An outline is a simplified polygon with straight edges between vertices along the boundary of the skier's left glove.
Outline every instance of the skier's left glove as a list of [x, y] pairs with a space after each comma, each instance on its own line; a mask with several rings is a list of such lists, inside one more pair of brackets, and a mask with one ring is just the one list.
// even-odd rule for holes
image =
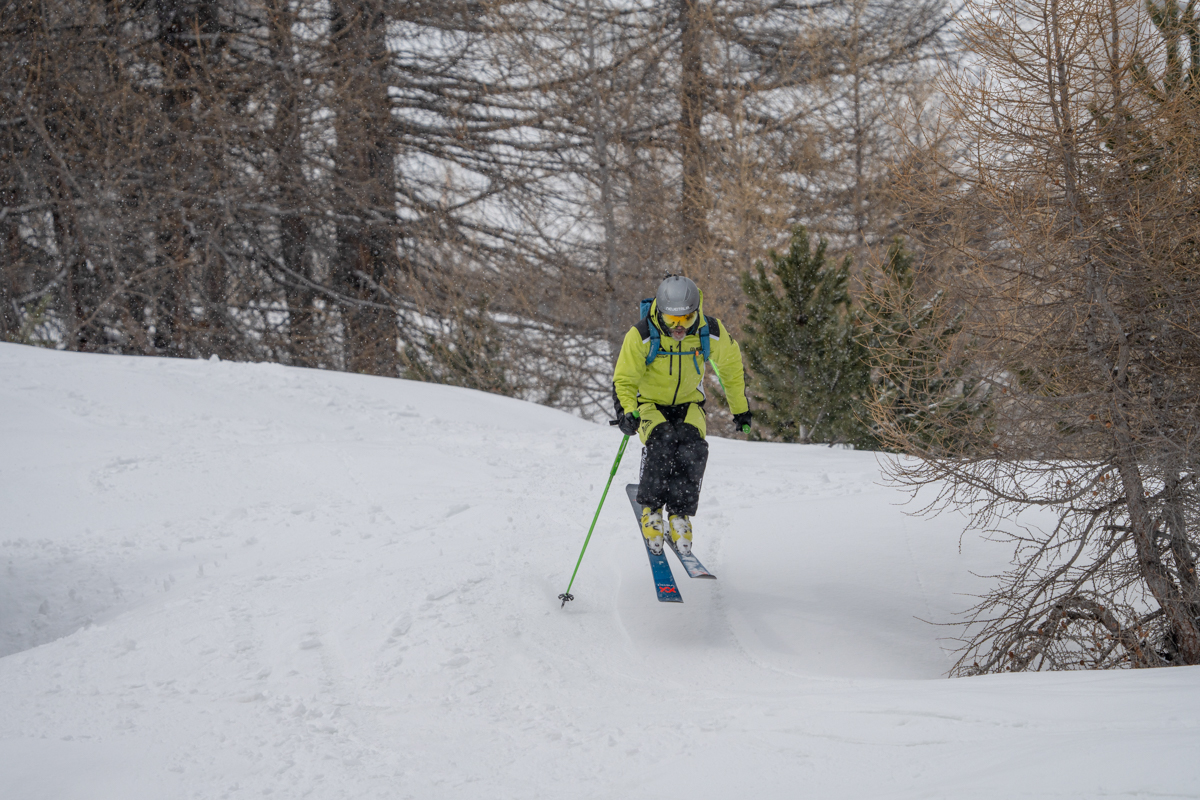
[[748, 433], [752, 422], [752, 413], [748, 409], [747, 411], [734, 415], [733, 419], [735, 427], [737, 430]]
[[622, 413], [618, 419], [618, 426], [620, 431], [627, 436], [631, 436], [637, 433], [641, 421], [632, 413]]

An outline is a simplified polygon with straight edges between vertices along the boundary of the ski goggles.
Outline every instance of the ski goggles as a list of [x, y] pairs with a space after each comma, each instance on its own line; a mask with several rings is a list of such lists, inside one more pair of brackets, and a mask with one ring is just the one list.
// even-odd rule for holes
[[699, 312], [691, 312], [690, 314], [684, 315], [680, 315], [662, 314], [662, 318], [669, 328], [690, 328], [697, 318]]

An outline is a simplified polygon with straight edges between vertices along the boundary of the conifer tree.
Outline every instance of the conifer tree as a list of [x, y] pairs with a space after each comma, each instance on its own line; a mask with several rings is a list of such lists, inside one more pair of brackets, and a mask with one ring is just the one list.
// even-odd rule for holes
[[758, 414], [764, 428], [782, 441], [850, 444], [863, 449], [875, 448], [875, 440], [865, 421], [865, 402], [869, 391], [870, 369], [865, 348], [856, 334], [848, 290], [849, 258], [836, 265], [826, 264], [826, 242], [821, 240], [813, 251], [806, 228], [796, 227], [786, 256], [770, 252], [771, 275], [761, 261], [756, 266], [756, 274], [744, 272], [741, 285], [748, 299], [744, 350], [754, 379], [750, 387], [753, 398], [763, 406]]
[[873, 396], [871, 406], [875, 435], [891, 449], [899, 449], [905, 443], [919, 442], [926, 451], [944, 453], [959, 452], [973, 448], [973, 440], [986, 437], [989, 393], [987, 384], [969, 376], [965, 356], [953, 346], [961, 330], [963, 314], [944, 314], [945, 293], [939, 290], [932, 297], [920, 298], [914, 288], [913, 255], [898, 237], [888, 249], [880, 280], [866, 286], [866, 302], [858, 315], [861, 321], [859, 334], [873, 369]]

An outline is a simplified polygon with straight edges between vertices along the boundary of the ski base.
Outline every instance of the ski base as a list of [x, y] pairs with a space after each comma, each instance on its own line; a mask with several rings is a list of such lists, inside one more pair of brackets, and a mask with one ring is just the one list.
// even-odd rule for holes
[[626, 487], [628, 496], [639, 524], [639, 536], [644, 544], [649, 560], [659, 602], [683, 602], [679, 592], [665, 552], [656, 554], [651, 551], [647, 540], [640, 534], [641, 508], [636, 499], [638, 484], [631, 484]]

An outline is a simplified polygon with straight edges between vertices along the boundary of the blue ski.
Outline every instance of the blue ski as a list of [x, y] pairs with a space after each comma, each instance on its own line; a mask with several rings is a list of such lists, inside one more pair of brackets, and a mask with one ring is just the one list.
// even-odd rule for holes
[[678, 558], [688, 574], [690, 578], [697, 578], [716, 579], [716, 576], [708, 571], [693, 553], [681, 554], [673, 540], [668, 536], [664, 539]]
[[683, 602], [681, 598], [667, 559], [664, 552], [657, 555], [651, 552], [646, 539], [640, 535], [640, 526], [641, 506], [637, 503], [636, 496], [638, 489], [638, 484], [629, 484], [626, 488], [629, 499], [639, 523], [639, 536], [642, 540], [648, 555], [659, 601], [664, 602]]

